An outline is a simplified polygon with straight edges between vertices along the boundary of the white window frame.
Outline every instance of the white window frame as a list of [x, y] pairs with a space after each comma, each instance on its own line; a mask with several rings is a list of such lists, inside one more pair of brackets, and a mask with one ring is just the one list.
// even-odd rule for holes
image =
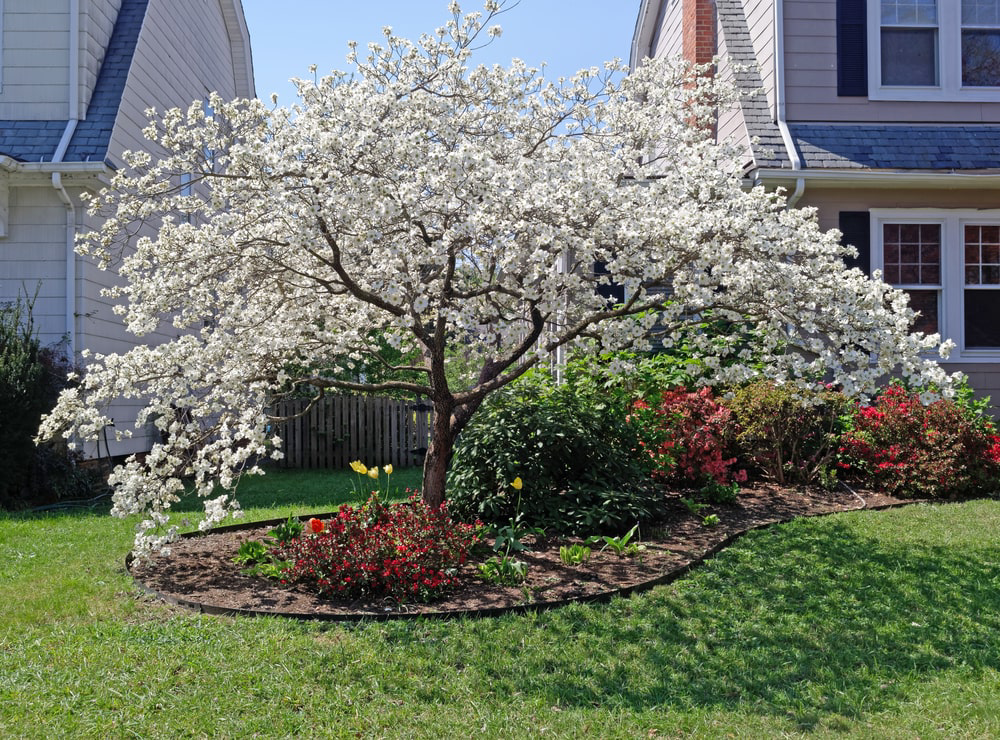
[[[941, 277], [938, 312], [939, 331], [943, 339], [951, 339], [957, 344], [948, 361], [975, 362], [997, 362], [1000, 358], [1000, 348], [986, 348], [966, 349], [964, 331], [965, 252], [964, 247], [964, 228], [966, 224], [985, 225], [1000, 225], [1000, 210], [952, 209], [921, 209], [870, 209], [871, 270], [881, 274], [884, 256], [883, 243], [883, 225], [900, 223], [937, 224], [941, 226]], [[912, 289], [936, 289], [929, 286], [917, 286]]]
[[938, 0], [938, 84], [933, 86], [894, 86], [882, 84], [881, 55], [881, 0], [870, 0], [867, 4], [867, 17], [869, 81], [869, 100], [1000, 102], [1000, 87], [962, 87], [961, 19], [961, 2], [957, 0]]

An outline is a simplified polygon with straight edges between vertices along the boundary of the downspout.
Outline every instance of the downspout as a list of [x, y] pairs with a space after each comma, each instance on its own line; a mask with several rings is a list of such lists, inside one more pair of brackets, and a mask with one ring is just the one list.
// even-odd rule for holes
[[[775, 94], [776, 122], [790, 160], [792, 170], [797, 172], [802, 170], [802, 163], [787, 124], [785, 105], [785, 73], [783, 7], [783, 0], [774, 0], [775, 52]], [[800, 175], [796, 179], [795, 189], [787, 198], [786, 203], [788, 208], [793, 208], [803, 195], [805, 188], [805, 178]]]
[[[75, 357], [76, 343], [76, 315], [77, 311], [76, 296], [76, 264], [75, 243], [77, 211], [62, 181], [62, 173], [57, 171], [52, 173], [52, 184], [66, 210], [65, 278], [66, 282], [65, 299], [65, 333], [67, 344], [67, 351], [70, 358]], [[70, 0], [69, 37], [69, 69], [68, 118], [66, 127], [52, 159], [53, 164], [62, 162], [79, 121], [80, 92], [79, 87], [80, 35], [80, 0]]]

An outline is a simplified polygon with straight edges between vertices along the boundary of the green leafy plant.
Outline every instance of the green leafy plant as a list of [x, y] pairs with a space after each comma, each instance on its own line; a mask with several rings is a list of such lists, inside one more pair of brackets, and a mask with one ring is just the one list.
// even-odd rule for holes
[[646, 547], [630, 540], [638, 533], [639, 525], [635, 524], [626, 534], [619, 536], [591, 536], [585, 542], [586, 545], [605, 543], [601, 550], [610, 549], [616, 554], [620, 556], [632, 557], [637, 555]]
[[735, 481], [725, 484], [720, 483], [713, 481], [702, 487], [699, 491], [699, 495], [709, 502], [716, 504], [730, 504], [736, 502], [740, 489], [739, 484]]
[[499, 555], [477, 566], [479, 573], [484, 580], [501, 585], [517, 585], [523, 583], [527, 574], [527, 563], [506, 555]]
[[843, 394], [826, 387], [819, 387], [811, 392], [787, 385], [778, 385], [768, 380], [760, 380], [739, 388], [723, 403], [731, 409], [739, 429], [736, 439], [740, 456], [764, 476], [781, 484], [793, 483], [806, 484], [816, 483], [830, 487], [836, 483], [836, 460], [840, 440], [847, 427], [852, 406], [851, 400]]
[[237, 554], [232, 561], [241, 564], [250, 564], [263, 562], [270, 557], [269, 549], [265, 543], [255, 540], [248, 540], [241, 544]]
[[701, 502], [689, 497], [682, 497], [680, 500], [692, 515], [699, 516], [701, 512], [709, 507], [708, 503]]
[[[622, 389], [606, 388], [602, 376], [585, 363], [573, 362], [566, 368], [564, 382], [556, 384], [549, 373], [535, 370], [514, 384], [496, 392], [483, 405], [460, 436], [448, 480], [448, 500], [454, 515], [469, 520], [476, 518], [493, 525], [504, 525], [518, 512], [522, 523], [560, 534], [588, 535], [597, 532], [622, 532], [634, 521], [653, 519], [663, 511], [662, 495], [649, 481], [647, 468], [639, 455], [636, 433], [626, 422], [627, 397]], [[524, 478], [524, 487], [515, 497], [508, 483], [516, 474]]]
[[717, 526], [720, 522], [720, 517], [716, 514], [712, 514], [705, 516], [702, 520], [702, 525], [708, 528], [713, 528]]
[[563, 563], [567, 565], [574, 565], [589, 561], [592, 553], [591, 548], [581, 544], [576, 543], [571, 545], [564, 545], [560, 546], [560, 558]]
[[289, 515], [288, 520], [271, 529], [268, 534], [272, 536], [277, 544], [284, 545], [301, 536], [304, 526], [300, 520], [296, 519]]

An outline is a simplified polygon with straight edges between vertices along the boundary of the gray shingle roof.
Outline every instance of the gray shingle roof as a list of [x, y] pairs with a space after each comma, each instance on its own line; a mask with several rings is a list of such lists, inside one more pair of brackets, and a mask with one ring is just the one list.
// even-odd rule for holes
[[965, 170], [1000, 169], [1000, 126], [980, 125], [909, 125], [861, 124], [788, 124], [791, 134], [801, 154], [805, 168], [822, 169], [878, 169]]
[[[103, 161], [107, 156], [111, 135], [149, 0], [123, 0], [89, 104], [85, 120], [79, 121], [63, 161]], [[0, 152], [21, 161], [51, 161], [67, 123], [66, 120], [38, 121], [1, 120], [0, 125]]]
[[755, 166], [771, 168], [791, 167], [790, 160], [779, 129], [774, 120], [766, 97], [763, 93], [763, 83], [742, 2], [738, 0], [717, 0], [716, 6], [719, 24], [724, 38], [728, 57], [734, 65], [734, 78], [741, 95], [740, 106], [747, 131], [752, 140], [751, 145]]

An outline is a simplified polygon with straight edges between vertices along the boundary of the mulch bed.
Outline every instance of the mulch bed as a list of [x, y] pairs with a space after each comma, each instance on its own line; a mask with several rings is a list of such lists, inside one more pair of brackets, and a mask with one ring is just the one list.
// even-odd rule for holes
[[580, 540], [564, 539], [532, 543], [532, 549], [516, 555], [528, 564], [528, 576], [522, 587], [504, 587], [484, 581], [479, 577], [476, 565], [491, 556], [492, 552], [466, 564], [461, 573], [461, 585], [444, 599], [431, 604], [398, 604], [391, 602], [363, 602], [323, 598], [302, 589], [282, 585], [276, 581], [243, 575], [232, 559], [244, 541], [262, 538], [273, 525], [247, 524], [184, 538], [171, 546], [172, 555], [143, 562], [129, 560], [128, 567], [140, 587], [166, 601], [209, 613], [287, 616], [305, 619], [341, 620], [380, 619], [419, 616], [493, 615], [513, 611], [548, 608], [574, 601], [603, 600], [673, 580], [751, 529], [800, 517], [871, 508], [882, 508], [911, 502], [869, 492], [793, 490], [761, 484], [741, 491], [736, 504], [712, 506], [704, 512], [718, 515], [719, 525], [707, 529], [681, 502], [679, 494], [671, 497], [669, 515], [650, 537], [643, 532], [642, 543], [646, 548], [637, 559], [622, 557], [595, 545], [589, 562], [566, 566], [560, 559], [559, 546]]

